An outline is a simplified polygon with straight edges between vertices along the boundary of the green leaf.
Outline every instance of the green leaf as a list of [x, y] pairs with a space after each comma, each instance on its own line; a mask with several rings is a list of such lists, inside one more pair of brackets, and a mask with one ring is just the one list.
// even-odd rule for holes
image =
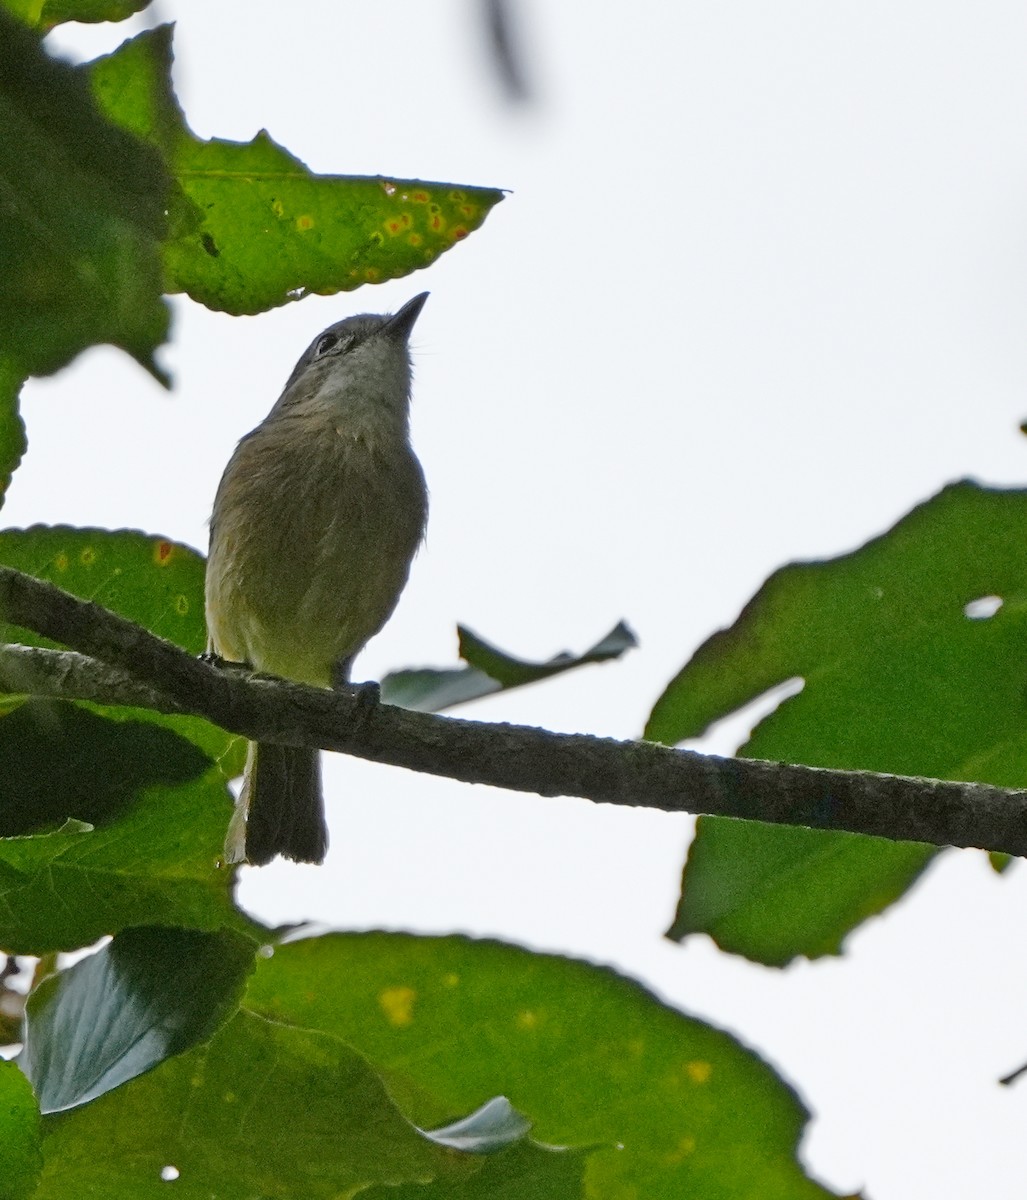
[[1004, 873], [1016, 860], [1013, 856], [997, 852], [991, 852], [989, 855], [989, 863], [993, 870], [998, 874]]
[[45, 32], [58, 24], [70, 21], [85, 23], [113, 22], [123, 20], [147, 7], [151, 0], [2, 0], [2, 4], [12, 13], [27, 23]]
[[102, 949], [43, 982], [28, 999], [21, 1066], [33, 1086], [44, 1114], [70, 1109], [94, 1099], [211, 1037], [235, 1012], [257, 948], [253, 940], [226, 930], [210, 933], [178, 928], [152, 926], [124, 930]]
[[0, 506], [2, 504], [13, 475], [23, 456], [27, 446], [24, 424], [19, 411], [19, 398], [24, 379], [23, 374], [7, 356], [0, 354]]
[[48, 57], [36, 35], [0, 8], [0, 173], [4, 194], [4, 217], [0, 225], [0, 341], [9, 371], [21, 376], [55, 371], [88, 345], [108, 342], [123, 348], [160, 378], [152, 356], [167, 334], [169, 316], [162, 295], [160, 244], [165, 235], [170, 180], [159, 153], [101, 117], [83, 71]]
[[233, 873], [218, 864], [230, 811], [230, 799], [219, 772], [214, 768], [201, 778], [174, 788], [150, 788], [113, 825], [84, 832], [73, 823], [56, 833], [0, 840], [0, 947], [9, 952], [35, 955], [81, 947], [130, 926], [164, 923], [205, 930], [227, 927], [247, 932], [255, 928], [232, 904]]
[[0, 1061], [0, 1195], [6, 1200], [28, 1200], [35, 1192], [43, 1161], [41, 1143], [39, 1110], [29, 1082], [13, 1062]]
[[898, 843], [851, 834], [828, 834], [801, 828], [703, 817], [689, 851], [678, 908], [668, 936], [681, 941], [691, 933], [707, 933], [724, 949], [770, 966], [784, 966], [799, 954], [812, 957], [839, 953], [841, 940], [850, 929], [900, 898], [930, 860], [933, 848], [916, 843]]
[[[9, 700], [0, 718], [0, 767], [12, 790], [5, 794], [8, 833], [71, 817], [92, 827], [88, 833], [69, 826], [45, 835], [0, 841], [0, 945], [15, 952], [36, 954], [86, 945], [128, 926], [161, 923], [204, 929], [250, 928], [231, 903], [232, 872], [218, 868], [231, 802], [224, 780], [238, 770], [241, 740], [200, 719], [164, 716], [140, 709], [34, 703], [16, 708]], [[135, 532], [43, 526], [0, 533], [0, 561], [105, 606], [194, 652], [204, 646], [203, 559], [194, 551], [165, 539]], [[26, 630], [0, 625], [1, 640], [40, 644], [44, 641]], [[218, 765], [204, 770], [205, 759]]]
[[[336, 1200], [374, 1184], [391, 1186], [445, 1180], [448, 1188], [506, 1155], [474, 1156], [438, 1146], [413, 1127], [397, 1109], [381, 1081], [362, 1056], [330, 1034], [290, 1027], [244, 1012], [237, 1015], [207, 1043], [167, 1062], [90, 1104], [45, 1121], [45, 1166], [37, 1200], [63, 1200], [70, 1196], [102, 1196], [106, 1200], [167, 1200], [167, 1168], [174, 1170], [174, 1195], [193, 1200], [216, 1195], [221, 1200], [302, 1196], [306, 1200]], [[464, 1192], [441, 1190], [436, 1195], [465, 1196]]]
[[608, 661], [637, 646], [637, 639], [624, 622], [620, 622], [605, 637], [579, 656], [564, 652], [543, 663], [533, 663], [513, 657], [489, 644], [464, 627], [458, 627], [460, 654], [469, 665], [465, 668], [447, 669], [426, 668], [402, 670], [388, 674], [381, 682], [382, 699], [388, 703], [414, 710], [436, 712], [501, 691], [539, 681], [588, 664]]
[[795, 1096], [769, 1069], [727, 1035], [663, 1005], [641, 987], [605, 969], [485, 941], [386, 934], [333, 935], [287, 944], [258, 964], [243, 1004], [275, 1020], [339, 1036], [382, 1070], [391, 1094], [421, 1127], [430, 1127], [478, 1104], [483, 1096], [503, 1094], [533, 1122], [533, 1134], [541, 1143], [601, 1147], [588, 1157], [584, 1195], [644, 1197], [651, 1200], [695, 1195], [707, 1200], [798, 1200], [828, 1195], [805, 1176], [794, 1155], [807, 1116]]
[[[836, 768], [862, 769], [1018, 787], [1027, 782], [1027, 734], [1022, 647], [1027, 639], [1027, 559], [1022, 550], [1027, 520], [1027, 491], [991, 489], [964, 481], [950, 486], [858, 551], [826, 562], [791, 564], [770, 577], [732, 627], [711, 637], [672, 682], [654, 709], [645, 736], [668, 743], [699, 735], [713, 722], [787, 679], [803, 678], [804, 688], [761, 724], [741, 751], [747, 756]], [[836, 953], [849, 929], [898, 898], [931, 860], [932, 849], [914, 844], [703, 817], [689, 856], [673, 937], [700, 930], [711, 934], [721, 947], [773, 965], [797, 956]]]
[[248, 143], [198, 139], [189, 131], [170, 89], [171, 29], [166, 26], [142, 34], [91, 66], [97, 100], [111, 119], [162, 147], [180, 192], [172, 208], [173, 231], [164, 253], [167, 288], [184, 292], [210, 308], [237, 314], [261, 312], [311, 292], [328, 295], [403, 276], [431, 264], [438, 256], [477, 229], [503, 194], [497, 190], [412, 180], [317, 175], [262, 131]]

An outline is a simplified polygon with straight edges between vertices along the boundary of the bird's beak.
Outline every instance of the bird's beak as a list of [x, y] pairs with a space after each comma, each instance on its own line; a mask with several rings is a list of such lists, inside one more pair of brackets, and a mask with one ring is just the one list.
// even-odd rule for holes
[[428, 292], [423, 292], [409, 301], [395, 314], [388, 321], [384, 329], [390, 336], [403, 341], [407, 340], [429, 294]]

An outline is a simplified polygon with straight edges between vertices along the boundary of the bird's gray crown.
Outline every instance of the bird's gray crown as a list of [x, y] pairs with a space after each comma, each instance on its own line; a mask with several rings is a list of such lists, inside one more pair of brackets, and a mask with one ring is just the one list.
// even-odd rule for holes
[[383, 335], [405, 346], [413, 326], [428, 296], [427, 291], [413, 298], [394, 314], [360, 314], [345, 318], [326, 328], [313, 340], [297, 363], [285, 387], [286, 392], [316, 362], [345, 355], [374, 337]]

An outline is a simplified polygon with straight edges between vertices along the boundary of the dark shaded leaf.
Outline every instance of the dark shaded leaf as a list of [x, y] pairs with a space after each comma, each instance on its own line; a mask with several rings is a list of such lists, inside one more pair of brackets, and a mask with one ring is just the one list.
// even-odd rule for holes
[[539, 681], [575, 668], [616, 658], [637, 645], [637, 639], [624, 622], [620, 622], [596, 644], [579, 656], [564, 652], [543, 663], [532, 663], [511, 656], [493, 646], [462, 626], [458, 627], [460, 654], [469, 664], [466, 668], [426, 668], [405, 670], [389, 673], [381, 682], [382, 698], [385, 702], [417, 711], [436, 712], [501, 691]]
[[21, 376], [55, 371], [88, 345], [108, 342], [123, 348], [160, 378], [152, 354], [166, 336], [169, 318], [162, 294], [160, 244], [165, 235], [170, 179], [160, 155], [153, 148], [110, 124], [98, 111], [84, 71], [48, 57], [37, 36], [0, 7], [0, 342], [5, 358], [4, 372]]
[[232, 903], [233, 872], [218, 865], [232, 802], [219, 772], [212, 768], [205, 776], [175, 788], [150, 788], [116, 822], [105, 828], [85, 831], [71, 823], [56, 833], [0, 840], [0, 949], [16, 953], [37, 955], [89, 945], [103, 936], [131, 926], [165, 923], [206, 930], [230, 927], [247, 933], [254, 928]]
[[102, 949], [43, 982], [28, 999], [22, 1067], [33, 1086], [43, 1114], [65, 1110], [90, 1101], [208, 1038], [235, 1012], [258, 945], [253, 940], [226, 930], [210, 933], [179, 928], [151, 926], [124, 930]]
[[72, 704], [39, 698], [0, 714], [0, 837], [9, 837], [58, 826], [71, 817], [93, 826], [109, 825], [129, 808], [144, 789], [158, 785], [172, 785], [197, 779], [209, 769], [212, 761], [191, 742], [152, 722], [127, 720], [115, 722]]

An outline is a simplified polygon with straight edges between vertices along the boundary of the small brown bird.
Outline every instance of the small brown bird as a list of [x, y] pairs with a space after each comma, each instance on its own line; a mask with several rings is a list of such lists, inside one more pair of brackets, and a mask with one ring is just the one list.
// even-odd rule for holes
[[[223, 659], [299, 682], [326, 687], [348, 683], [352, 660], [392, 614], [426, 527], [427, 493], [422, 470], [408, 440], [411, 369], [408, 339], [428, 294], [422, 292], [393, 315], [358, 315], [336, 323], [320, 334], [301, 357], [269, 416], [239, 443], [224, 472], [214, 501], [206, 575], [208, 650]], [[321, 863], [328, 848], [317, 750], [250, 742], [243, 785], [227, 835], [226, 861], [265, 864], [277, 854], [302, 862]]]

